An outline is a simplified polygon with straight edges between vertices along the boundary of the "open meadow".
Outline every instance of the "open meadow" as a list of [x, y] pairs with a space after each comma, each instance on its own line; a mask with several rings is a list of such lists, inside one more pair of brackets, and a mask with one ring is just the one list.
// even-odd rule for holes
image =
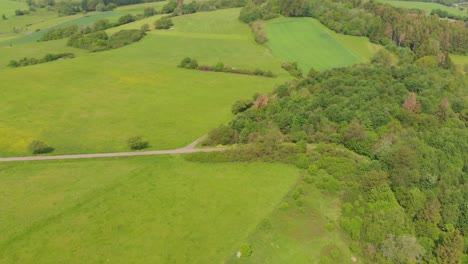
[[296, 61], [301, 69], [306, 72], [312, 67], [318, 70], [323, 70], [335, 67], [342, 67], [369, 61], [371, 56], [377, 52], [380, 48], [379, 46], [369, 42], [367, 38], [361, 37], [347, 36], [338, 34], [327, 28], [317, 20], [312, 18], [280, 18], [266, 22], [268, 37], [267, 45], [271, 50], [274, 55], [286, 61], [294, 62]]
[[[50, 47], [57, 47], [55, 51], [75, 53], [76, 49], [65, 46], [66, 40], [58, 40], [41, 43], [29, 43], [0, 47], [0, 82], [6, 85], [0, 92], [0, 98], [9, 98], [0, 105], [0, 115], [4, 117], [0, 123], [0, 156], [27, 155], [27, 145], [34, 139], [45, 141], [56, 149], [55, 153], [85, 153], [123, 151], [127, 150], [126, 141], [129, 137], [140, 135], [149, 141], [152, 149], [167, 149], [185, 146], [231, 118], [231, 106], [236, 100], [251, 98], [255, 93], [271, 91], [275, 85], [284, 82], [287, 75], [280, 67], [281, 61], [271, 55], [268, 49], [255, 42], [248, 26], [237, 20], [239, 9], [228, 9], [214, 12], [207, 12], [175, 18], [175, 31], [152, 31], [140, 42], [118, 49], [97, 53], [76, 52], [77, 58], [18, 68], [5, 68], [9, 61], [27, 56], [41, 57], [50, 52]], [[204, 72], [176, 68], [180, 61], [187, 56], [197, 59], [201, 65], [213, 65], [221, 61], [227, 65], [244, 69], [254, 69], [271, 70], [277, 74], [279, 78], [269, 78], [222, 73]], [[199, 27], [187, 22], [191, 17], [200, 20]], [[37, 46], [35, 55], [31, 50]], [[131, 23], [121, 28], [132, 27]], [[208, 27], [214, 23], [217, 27]]]
[[391, 5], [395, 7], [411, 9], [419, 9], [424, 11], [427, 15], [431, 14], [432, 10], [439, 9], [448, 12], [449, 14], [461, 16], [468, 16], [468, 14], [466, 11], [462, 11], [458, 9], [453, 7], [449, 7], [438, 3], [425, 2], [407, 1], [382, 0], [383, 2]]
[[298, 178], [298, 169], [288, 165], [257, 163], [200, 163], [185, 161], [182, 157], [172, 156], [101, 159], [81, 161], [56, 161], [0, 164], [0, 263], [144, 263], [221, 263], [239, 249], [243, 241], [270, 212], [274, 209]]

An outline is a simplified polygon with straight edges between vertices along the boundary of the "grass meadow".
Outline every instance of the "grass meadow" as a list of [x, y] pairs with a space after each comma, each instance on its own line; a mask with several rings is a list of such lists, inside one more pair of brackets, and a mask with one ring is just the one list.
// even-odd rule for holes
[[79, 161], [54, 161], [0, 164], [0, 252], [0, 263], [200, 263], [221, 263], [235, 252], [263, 218], [269, 215], [299, 177], [297, 169], [288, 165], [257, 163], [221, 163], [215, 164], [190, 162], [179, 156], [154, 156], [146, 157], [103, 159]]
[[15, 10], [26, 10], [28, 9], [28, 5], [24, 2], [11, 0], [4, 0], [0, 1], [0, 15], [5, 15], [7, 18], [15, 15]]
[[[132, 136], [139, 135], [149, 140], [152, 149], [170, 149], [184, 146], [231, 118], [231, 105], [237, 100], [250, 98], [257, 92], [268, 92], [288, 78], [286, 73], [280, 68], [281, 61], [272, 56], [268, 49], [254, 42], [249, 27], [238, 21], [239, 8], [213, 12], [205, 12], [173, 19], [177, 30], [169, 31], [151, 31], [142, 41], [119, 49], [96, 53], [77, 54], [78, 58], [12, 69], [4, 67], [15, 54], [19, 58], [32, 55], [29, 50], [38, 47], [35, 58], [50, 53], [50, 47], [57, 47], [56, 51], [73, 51], [65, 46], [65, 39], [45, 43], [32, 43], [0, 48], [0, 82], [5, 84], [0, 92], [0, 98], [8, 98], [0, 106], [0, 114], [3, 118], [0, 122], [0, 156], [26, 155], [29, 142], [36, 139], [45, 141], [56, 149], [55, 153], [84, 153], [118, 151], [127, 151], [126, 140]], [[238, 68], [271, 70], [280, 75], [277, 79], [250, 76], [187, 70], [175, 67], [185, 57], [197, 58], [200, 64], [212, 65], [220, 61]], [[187, 22], [192, 17], [200, 19], [199, 27]], [[218, 25], [210, 30], [209, 24]]]
[[411, 9], [419, 9], [424, 11], [428, 16], [433, 11], [431, 10], [440, 9], [446, 11], [450, 14], [454, 15], [467, 16], [468, 16], [468, 14], [466, 11], [462, 11], [456, 8], [450, 7], [437, 3], [426, 2], [406, 1], [383, 0], [383, 2], [391, 5], [395, 7]]
[[463, 72], [465, 71], [465, 67], [468, 67], [468, 55], [463, 56], [463, 55], [450, 54], [450, 57], [452, 61], [455, 65], [458, 71]]
[[268, 37], [267, 45], [275, 56], [284, 60], [293, 62], [297, 61], [300, 68], [306, 72], [312, 67], [318, 70], [323, 70], [335, 67], [340, 67], [349, 66], [357, 63], [368, 62], [373, 54], [379, 50], [379, 46], [369, 42], [367, 38], [340, 35], [327, 28], [316, 19], [308, 18], [280, 18], [266, 22]]
[[[304, 187], [305, 191], [297, 201], [288, 195], [279, 206], [258, 225], [255, 231], [251, 233], [245, 242], [251, 246], [253, 252], [249, 258], [242, 257], [238, 258], [234, 253], [227, 263], [231, 264], [260, 263], [278, 264], [289, 263], [352, 263], [351, 259], [353, 255], [349, 248], [349, 241], [344, 240], [344, 235], [338, 226], [340, 211], [340, 200], [334, 195], [326, 195], [314, 187]], [[298, 200], [304, 204], [300, 210], [296, 205]]]

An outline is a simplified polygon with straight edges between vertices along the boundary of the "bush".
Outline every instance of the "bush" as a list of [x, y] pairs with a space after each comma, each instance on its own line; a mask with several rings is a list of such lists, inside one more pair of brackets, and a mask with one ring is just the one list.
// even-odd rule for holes
[[141, 26], [140, 30], [144, 32], [150, 31], [150, 26], [147, 24], [145, 24]]
[[224, 70], [224, 64], [222, 62], [218, 62], [214, 67], [214, 71], [220, 72]]
[[242, 257], [247, 257], [251, 256], [252, 252], [251, 246], [248, 244], [244, 244], [240, 247], [240, 251], [242, 255]]
[[172, 21], [169, 17], [162, 17], [162, 18], [156, 21], [155, 24], [155, 28], [158, 29], [169, 29], [174, 25]]
[[61, 54], [50, 54], [44, 55], [46, 56], [41, 59], [31, 58], [25, 58], [18, 60], [20, 61], [11, 60], [8, 65], [10, 67], [19, 67], [37, 64], [43, 63], [60, 59], [64, 59], [73, 58], [75, 57], [73, 53], [63, 53]]
[[192, 69], [196, 69], [198, 68], [198, 64], [197, 60], [193, 59], [186, 57], [188, 58], [184, 58], [178, 66], [180, 68]]
[[143, 14], [146, 17], [155, 16], [153, 15], [157, 14], [156, 10], [154, 8], [150, 7], [146, 8], [145, 7]]
[[239, 100], [235, 102], [232, 107], [232, 112], [234, 115], [245, 111], [250, 108], [253, 104], [251, 100]]
[[133, 16], [134, 15], [128, 14], [126, 15], [125, 15], [119, 18], [118, 23], [120, 25], [126, 24], [129, 23], [133, 22], [137, 19]]
[[141, 150], [149, 147], [149, 143], [148, 141], [144, 141], [142, 137], [138, 136], [134, 137], [132, 137], [127, 140], [127, 143], [130, 149], [135, 150]]
[[64, 38], [69, 37], [78, 32], [79, 32], [79, 29], [77, 25], [72, 25], [67, 27], [54, 29], [49, 30], [38, 40], [41, 41], [46, 41], [60, 39]]
[[167, 4], [162, 7], [161, 13], [166, 14], [167, 14], [171, 13], [175, 11], [178, 5], [177, 1], [172, 0], [167, 3]]
[[43, 142], [41, 141], [35, 140], [33, 141], [32, 141], [28, 147], [29, 151], [33, 154], [40, 154], [49, 153], [53, 151], [54, 149]]
[[263, 44], [268, 40], [267, 36], [267, 32], [265, 29], [264, 21], [260, 20], [258, 20], [254, 22], [251, 27], [255, 37], [256, 42], [260, 43], [258, 44]]
[[121, 47], [138, 41], [143, 38], [146, 33], [144, 31], [138, 30], [122, 30], [120, 31], [115, 33], [108, 39], [107, 43], [107, 47], [110, 49], [120, 48]]
[[72, 46], [78, 48], [86, 49], [92, 51], [100, 51], [108, 49], [108, 46], [107, 41], [109, 38], [106, 32], [104, 31], [98, 31], [88, 34], [77, 33], [72, 36], [71, 36], [67, 43], [68, 46]]
[[301, 71], [298, 67], [297, 61], [292, 63], [284, 63], [281, 65], [283, 69], [284, 69], [292, 76], [298, 78], [302, 78], [303, 76], [302, 72]]

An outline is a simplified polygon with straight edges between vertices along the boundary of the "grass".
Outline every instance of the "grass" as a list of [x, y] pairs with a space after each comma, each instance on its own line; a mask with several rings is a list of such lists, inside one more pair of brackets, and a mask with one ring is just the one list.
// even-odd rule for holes
[[274, 55], [286, 61], [297, 62], [302, 70], [307, 72], [312, 67], [318, 70], [323, 70], [335, 67], [342, 67], [369, 61], [371, 56], [378, 51], [379, 46], [370, 43], [367, 38], [339, 35], [327, 28], [318, 21], [311, 18], [279, 18], [266, 23], [268, 35], [268, 40], [267, 45], [272, 51]]
[[[253, 253], [249, 258], [242, 257], [238, 259], [234, 253], [227, 263], [233, 264], [238, 263], [269, 263], [273, 264], [292, 263], [351, 263], [352, 254], [348, 244], [338, 226], [340, 211], [340, 203], [338, 197], [326, 195], [313, 186], [306, 186], [303, 194], [296, 201], [290, 195], [265, 219], [261, 223], [245, 242], [251, 246]], [[302, 209], [295, 204], [300, 200], [303, 204]]]
[[426, 2], [401, 1], [397, 1], [383, 0], [383, 2], [391, 5], [395, 7], [410, 9], [419, 9], [425, 11], [426, 15], [430, 15], [431, 11], [436, 9], [440, 9], [444, 11], [447, 11], [449, 14], [461, 16], [468, 16], [468, 13], [453, 7], [448, 7], [444, 5], [436, 3]]
[[[205, 16], [206, 22], [237, 29], [236, 33], [226, 34], [220, 29], [214, 29], [212, 33], [195, 31], [196, 27], [182, 26], [181, 21], [191, 17], [187, 16], [174, 19], [177, 29], [173, 31], [152, 31], [140, 42], [118, 49], [104, 52], [83, 54], [78, 58], [13, 69], [7, 68], [0, 69], [0, 82], [6, 84], [0, 91], [0, 98], [7, 98], [0, 106], [0, 115], [4, 117], [0, 122], [0, 156], [28, 155], [27, 146], [34, 139], [43, 140], [56, 149], [55, 154], [66, 153], [83, 153], [127, 151], [126, 141], [130, 136], [140, 135], [149, 140], [152, 149], [169, 149], [185, 146], [231, 118], [231, 106], [236, 100], [250, 98], [257, 92], [269, 92], [277, 84], [284, 82], [288, 76], [280, 67], [280, 61], [272, 56], [266, 48], [255, 43], [248, 26], [240, 23], [237, 18], [240, 9], [231, 9], [212, 12], [200, 13], [192, 16]], [[202, 64], [214, 64], [220, 61], [237, 68], [271, 70], [281, 76], [275, 79], [220, 73], [203, 72], [180, 69], [175, 66], [185, 57], [196, 58]], [[30, 43], [12, 47], [0, 47], [0, 66], [5, 66], [13, 56], [12, 49], [18, 52], [15, 56], [20, 58], [36, 47], [41, 50], [36, 57], [45, 55], [48, 46]], [[49, 43], [59, 46], [66, 40]]]
[[7, 18], [15, 15], [15, 10], [28, 10], [29, 7], [28, 6], [25, 2], [10, 0], [4, 0], [0, 1], [0, 16], [4, 14]]
[[249, 163], [206, 164], [189, 162], [178, 156], [145, 157], [76, 161], [56, 161], [0, 164], [0, 206], [2, 210], [0, 217], [0, 263], [116, 263], [136, 261], [140, 263], [220, 263], [237, 249], [242, 241], [275, 206], [297, 179], [298, 173], [294, 167], [279, 164]]
[[467, 67], [468, 63], [468, 57], [467, 55], [463, 56], [463, 55], [450, 54], [450, 57], [452, 61], [455, 65], [458, 71], [459, 70], [460, 72], [464, 72], [464, 68]]

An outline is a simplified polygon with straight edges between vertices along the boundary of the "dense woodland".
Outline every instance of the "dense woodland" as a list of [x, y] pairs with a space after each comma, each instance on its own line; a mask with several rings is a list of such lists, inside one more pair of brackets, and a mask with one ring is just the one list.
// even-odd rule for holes
[[386, 65], [376, 56], [372, 65], [358, 65], [354, 67], [335, 69], [319, 73], [312, 70], [307, 77], [277, 87], [274, 93], [267, 95], [258, 95], [251, 101], [240, 101], [234, 105], [233, 112], [237, 114], [231, 122], [212, 131], [206, 143], [210, 145], [243, 143], [268, 144], [254, 156], [268, 154], [288, 142], [301, 146], [310, 143], [327, 143], [341, 145], [367, 158], [370, 162], [362, 168], [350, 166], [351, 170], [337, 174], [329, 173], [329, 166], [340, 168], [340, 164], [314, 164], [314, 154], [302, 154], [295, 159], [299, 166], [308, 169], [311, 176], [317, 177], [319, 186], [329, 191], [340, 190], [343, 198], [343, 216], [340, 224], [355, 243], [355, 248], [372, 260], [381, 263], [406, 263], [417, 260], [432, 263], [459, 263], [463, 254], [463, 237], [468, 231], [468, 194], [467, 190], [468, 162], [466, 154], [468, 149], [468, 111], [464, 98], [468, 88], [468, 78], [433, 65], [423, 64]]
[[466, 22], [454, 20], [442, 20], [436, 15], [427, 16], [421, 12], [415, 12], [394, 7], [374, 1], [341, 1], [337, 2], [325, 0], [312, 1], [300, 0], [294, 0], [282, 1], [270, 0], [268, 1], [250, 1], [243, 9], [240, 16], [241, 20], [249, 24], [260, 19], [265, 20], [273, 18], [279, 15], [298, 17], [305, 16], [317, 18], [328, 27], [339, 33], [358, 36], [368, 36], [372, 42], [386, 45], [392, 42], [399, 46], [408, 48], [416, 54], [416, 59], [429, 55], [437, 55], [440, 65], [450, 65], [448, 53], [468, 54], [468, 29]]

